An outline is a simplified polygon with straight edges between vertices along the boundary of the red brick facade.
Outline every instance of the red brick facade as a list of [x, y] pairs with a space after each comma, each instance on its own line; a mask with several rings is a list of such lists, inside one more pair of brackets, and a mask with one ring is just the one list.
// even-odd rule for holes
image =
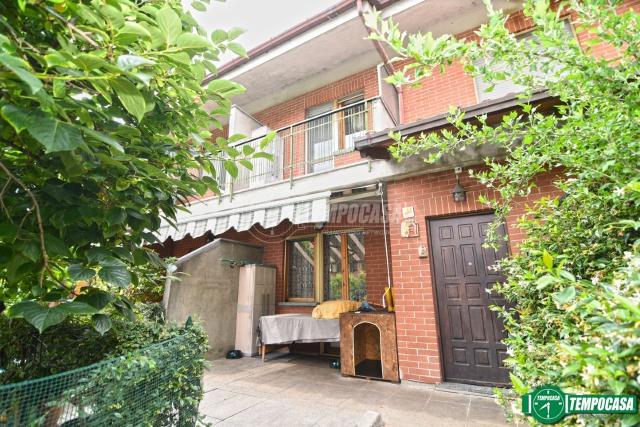
[[[229, 239], [259, 245], [264, 248], [263, 257], [263, 263], [276, 266], [276, 303], [285, 302], [284, 270], [286, 266], [284, 261], [286, 239], [296, 236], [310, 235], [317, 232], [313, 224], [293, 225], [287, 220], [272, 229], [266, 230], [258, 225], [245, 232], [237, 232], [232, 229], [216, 237]], [[385, 288], [388, 282], [385, 255], [384, 234], [382, 225], [378, 223], [366, 224], [348, 224], [344, 221], [340, 223], [326, 223], [320, 232], [333, 232], [343, 230], [364, 230], [365, 263], [368, 302], [380, 305]], [[171, 256], [180, 257], [209, 242], [210, 236], [206, 235], [195, 239], [188, 236], [177, 242], [169, 242], [159, 249], [161, 256]], [[276, 311], [280, 313], [291, 312], [311, 312], [312, 307], [293, 307], [279, 304]]]
[[[430, 259], [418, 257], [419, 246], [429, 247], [428, 220], [435, 217], [461, 215], [486, 211], [486, 207], [477, 201], [480, 195], [495, 197], [485, 187], [468, 177], [467, 170], [461, 174], [461, 182], [467, 190], [467, 201], [455, 204], [450, 193], [456, 181], [452, 171], [445, 171], [387, 182], [387, 197], [389, 212], [397, 212], [403, 207], [413, 207], [419, 226], [419, 237], [401, 238], [399, 223], [390, 223], [388, 234], [393, 286], [395, 290], [397, 334], [400, 370], [403, 379], [434, 383], [442, 382], [441, 354]], [[421, 87], [404, 89], [403, 122], [408, 123], [448, 111], [451, 105], [464, 107], [479, 103], [473, 78], [464, 74], [461, 65], [456, 63], [446, 68], [446, 72], [425, 79]], [[377, 75], [374, 67], [257, 113], [255, 117], [269, 128], [277, 129], [305, 119], [307, 108], [362, 91], [366, 99], [377, 95]], [[232, 230], [217, 236], [262, 245], [264, 249], [264, 262], [275, 265], [277, 270], [277, 302], [284, 302], [285, 238], [314, 232], [313, 225], [293, 226], [287, 221], [270, 230], [264, 230], [259, 225], [241, 234]], [[384, 237], [379, 226], [362, 225], [365, 235], [367, 285], [369, 302], [379, 303], [387, 283]], [[556, 197], [560, 194], [553, 184], [559, 174], [548, 174], [537, 177], [537, 186], [529, 196], [516, 202], [507, 220], [507, 230], [511, 252], [517, 251], [517, 245], [525, 237], [517, 225], [517, 219], [526, 212], [526, 204], [542, 197]], [[185, 238], [178, 242], [170, 242], [160, 252], [164, 255], [181, 256], [206, 243], [209, 237], [204, 236], [196, 239]], [[531, 23], [519, 11], [508, 19], [508, 28], [513, 32], [520, 32], [531, 28]], [[611, 46], [601, 44], [591, 48], [595, 55], [614, 59], [617, 53]], [[310, 311], [311, 307], [294, 307], [280, 305], [277, 312]], [[344, 157], [336, 166], [362, 160], [357, 152]], [[640, 0], [633, 0], [625, 3], [621, 10], [630, 7], [640, 11]], [[353, 227], [353, 225], [327, 224], [324, 231]], [[586, 33], [578, 34], [578, 39], [583, 46], [592, 36]], [[472, 31], [457, 35], [462, 38], [474, 38]], [[295, 169], [295, 176], [304, 174], [304, 169]]]
[[[422, 245], [429, 247], [429, 234], [427, 228], [427, 220], [435, 217], [463, 215], [470, 213], [486, 211], [486, 207], [477, 201], [480, 196], [495, 197], [485, 187], [469, 177], [466, 169], [460, 176], [460, 181], [467, 191], [467, 198], [465, 202], [455, 203], [450, 193], [456, 182], [455, 175], [450, 171], [424, 175], [388, 183], [387, 195], [390, 212], [397, 212], [403, 207], [413, 207], [420, 228], [419, 237], [411, 238], [400, 237], [400, 224], [390, 224], [390, 247], [393, 270], [393, 284], [395, 293], [399, 359], [402, 378], [422, 382], [437, 383], [442, 381], [437, 319], [434, 296], [434, 286], [431, 276], [430, 258], [419, 258], [417, 249]], [[516, 201], [507, 220], [507, 230], [511, 251], [516, 250], [517, 244], [524, 236], [517, 226], [517, 219], [525, 213], [526, 204], [541, 197], [554, 197], [560, 194], [553, 184], [555, 173], [538, 177], [536, 182], [537, 186], [528, 198]]]

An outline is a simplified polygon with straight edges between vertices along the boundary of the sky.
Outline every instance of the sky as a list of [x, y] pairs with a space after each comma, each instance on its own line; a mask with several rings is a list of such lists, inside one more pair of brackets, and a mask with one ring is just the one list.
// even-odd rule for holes
[[[215, 29], [229, 30], [234, 27], [238, 27], [247, 31], [236, 40], [248, 50], [265, 41], [276, 36], [291, 27], [338, 3], [338, 0], [243, 0], [211, 1], [205, 13], [190, 8], [191, 0], [183, 0], [183, 4], [209, 33]], [[228, 53], [222, 56], [220, 64], [228, 62], [237, 56], [232, 53]]]

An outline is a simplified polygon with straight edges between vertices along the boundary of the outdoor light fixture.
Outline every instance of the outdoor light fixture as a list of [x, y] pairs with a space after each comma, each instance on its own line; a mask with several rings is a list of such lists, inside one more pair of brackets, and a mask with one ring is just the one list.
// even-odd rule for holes
[[466, 199], [466, 191], [464, 187], [460, 184], [459, 179], [459, 173], [461, 172], [461, 168], [455, 168], [456, 178], [456, 184], [452, 190], [452, 194], [454, 202], [464, 202]]

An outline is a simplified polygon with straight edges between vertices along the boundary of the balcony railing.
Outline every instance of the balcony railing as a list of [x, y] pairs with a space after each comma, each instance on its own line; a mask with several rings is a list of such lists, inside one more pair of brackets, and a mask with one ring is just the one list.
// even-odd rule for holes
[[[341, 166], [363, 161], [354, 149], [354, 141], [368, 133], [385, 129], [394, 125], [391, 115], [379, 96], [351, 104], [307, 119], [277, 130], [275, 139], [264, 151], [271, 153], [274, 160], [260, 159], [252, 160], [253, 170], [241, 166], [237, 177], [234, 181], [220, 176], [221, 185], [228, 193], [281, 181], [288, 181], [293, 185], [295, 179], [303, 176], [325, 172]], [[248, 144], [257, 149], [263, 136], [238, 142], [236, 148], [242, 151], [242, 146]]]

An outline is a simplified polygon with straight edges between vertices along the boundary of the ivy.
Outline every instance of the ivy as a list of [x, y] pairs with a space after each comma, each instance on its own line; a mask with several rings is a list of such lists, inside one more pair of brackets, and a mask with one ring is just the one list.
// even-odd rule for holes
[[[115, 311], [130, 316], [130, 305], [125, 296], [128, 288], [139, 286], [145, 265], [162, 268], [164, 263], [145, 245], [151, 244], [163, 218], [171, 223], [181, 207], [200, 195], [219, 193], [216, 167], [223, 167], [236, 177], [239, 167], [250, 167], [252, 158], [271, 157], [262, 149], [251, 152], [236, 150], [232, 143], [243, 138], [239, 135], [212, 140], [210, 129], [222, 128], [222, 121], [230, 113], [231, 97], [245, 90], [235, 82], [214, 78], [206, 85], [200, 85], [207, 71], [215, 73], [219, 56], [227, 50], [243, 53], [234, 40], [242, 30], [214, 30], [210, 37], [177, 0], [122, 1], [104, 0], [33, 1], [9, 0], [0, 3], [0, 300], [10, 307], [7, 313], [25, 319], [42, 331], [71, 316], [93, 316], [95, 326], [102, 334], [110, 324], [103, 316]], [[82, 314], [70, 309], [69, 302], [81, 297], [98, 312]], [[204, 170], [212, 176], [200, 180], [198, 170]], [[94, 298], [98, 291], [106, 293], [110, 298]]]
[[[374, 38], [388, 44], [406, 64], [388, 79], [395, 84], [419, 84], [424, 77], [440, 72], [443, 66], [459, 61], [470, 76], [483, 79], [491, 86], [506, 78], [523, 87], [521, 112], [508, 113], [499, 123], [490, 125], [484, 117], [468, 122], [460, 110], [453, 108], [448, 119], [455, 130], [416, 136], [391, 135], [397, 142], [389, 149], [397, 160], [420, 155], [430, 164], [470, 147], [493, 143], [503, 155], [486, 159], [486, 166], [470, 173], [499, 197], [481, 200], [496, 211], [498, 219], [489, 237], [496, 243], [495, 227], [507, 216], [513, 203], [535, 191], [536, 175], [545, 174], [557, 177], [554, 184], [565, 196], [555, 199], [543, 198], [530, 205], [518, 225], [527, 234], [518, 252], [498, 265], [508, 280], [491, 288], [509, 301], [508, 308], [494, 307], [504, 320], [513, 392], [497, 392], [512, 419], [524, 421], [517, 397], [542, 384], [556, 384], [568, 392], [639, 395], [640, 353], [640, 167], [640, 13], [616, 0], [569, 0], [550, 7], [547, 0], [525, 0], [524, 13], [535, 25], [532, 38], [518, 39], [505, 28], [506, 16], [486, 2], [489, 21], [477, 30], [478, 41], [458, 40], [449, 35], [407, 34], [375, 11], [366, 19]], [[617, 416], [572, 415], [563, 419], [562, 425], [639, 425], [639, 415]], [[542, 114], [525, 100], [542, 86], [561, 101], [552, 114]], [[564, 28], [561, 9], [568, 8], [573, 27], [592, 41], [584, 48]], [[597, 55], [590, 47], [606, 45], [618, 53], [610, 60]]]

